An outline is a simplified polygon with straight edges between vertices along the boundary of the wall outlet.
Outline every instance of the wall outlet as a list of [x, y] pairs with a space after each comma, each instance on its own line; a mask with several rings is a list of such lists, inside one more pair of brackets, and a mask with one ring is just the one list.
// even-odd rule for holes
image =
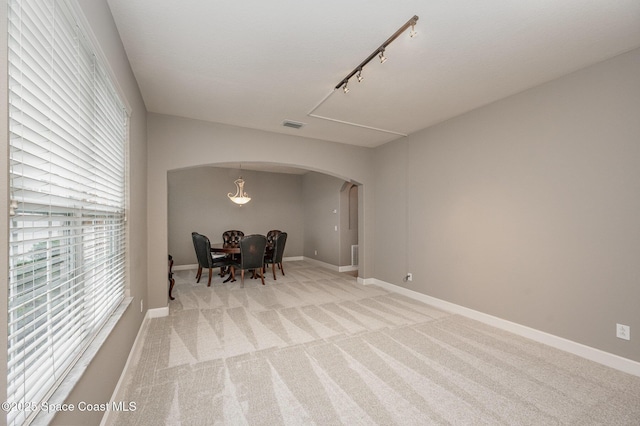
[[412, 273], [407, 273], [403, 279], [404, 282], [408, 282], [412, 281]]
[[144, 302], [142, 298], [140, 301], [140, 311], [141, 313], [143, 312]]
[[314, 250], [314, 255], [317, 256], [318, 255], [318, 251], [316, 250]]
[[616, 324], [616, 337], [626, 340], [630, 340], [630, 326], [621, 324]]

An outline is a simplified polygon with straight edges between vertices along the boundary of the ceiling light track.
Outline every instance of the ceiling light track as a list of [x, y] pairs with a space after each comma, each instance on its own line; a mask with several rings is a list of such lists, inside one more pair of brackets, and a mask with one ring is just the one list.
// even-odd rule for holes
[[362, 73], [363, 67], [369, 63], [374, 58], [377, 56], [383, 64], [387, 59], [384, 53], [387, 46], [395, 40], [398, 36], [411, 27], [411, 31], [410, 36], [413, 37], [417, 34], [415, 30], [415, 26], [419, 18], [417, 15], [415, 15], [410, 19], [372, 53], [335, 86], [335, 90], [342, 88], [345, 93], [349, 92], [347, 86], [350, 79], [357, 74], [358, 81], [363, 81]]

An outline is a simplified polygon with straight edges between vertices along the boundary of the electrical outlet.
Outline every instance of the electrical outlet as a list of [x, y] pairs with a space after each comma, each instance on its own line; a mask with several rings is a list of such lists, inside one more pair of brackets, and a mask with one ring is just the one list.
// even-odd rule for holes
[[142, 314], [143, 310], [144, 303], [142, 298], [140, 301], [140, 311]]
[[626, 340], [630, 340], [630, 326], [621, 324], [616, 324], [616, 337]]
[[318, 255], [318, 251], [316, 250], [314, 250], [314, 255], [318, 256], [316, 255]]
[[407, 276], [407, 281], [412, 281], [412, 273], [408, 273]]

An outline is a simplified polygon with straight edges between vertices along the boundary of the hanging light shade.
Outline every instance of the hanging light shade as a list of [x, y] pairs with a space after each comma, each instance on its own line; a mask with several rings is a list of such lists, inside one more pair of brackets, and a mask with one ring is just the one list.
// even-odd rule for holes
[[251, 199], [244, 191], [244, 181], [241, 176], [240, 178], [234, 181], [235, 186], [236, 184], [237, 189], [235, 194], [229, 193], [228, 194], [229, 199], [235, 203], [239, 205], [243, 205], [249, 202]]

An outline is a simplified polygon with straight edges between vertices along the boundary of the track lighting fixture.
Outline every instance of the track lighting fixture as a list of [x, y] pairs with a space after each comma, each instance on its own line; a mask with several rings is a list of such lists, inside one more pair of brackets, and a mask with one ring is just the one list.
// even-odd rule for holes
[[381, 64], [386, 62], [387, 60], [387, 59], [384, 54], [384, 49], [382, 49], [379, 54], [380, 62]]
[[349, 79], [355, 75], [359, 82], [363, 80], [362, 73], [363, 67], [369, 63], [374, 57], [378, 56], [381, 63], [384, 63], [387, 59], [384, 54], [386, 47], [398, 37], [402, 33], [410, 27], [411, 27], [410, 37], [414, 37], [418, 34], [415, 30], [415, 26], [419, 18], [417, 15], [415, 15], [401, 27], [368, 57], [335, 86], [335, 90], [343, 88], [344, 93], [348, 93], [349, 89], [347, 87]]

